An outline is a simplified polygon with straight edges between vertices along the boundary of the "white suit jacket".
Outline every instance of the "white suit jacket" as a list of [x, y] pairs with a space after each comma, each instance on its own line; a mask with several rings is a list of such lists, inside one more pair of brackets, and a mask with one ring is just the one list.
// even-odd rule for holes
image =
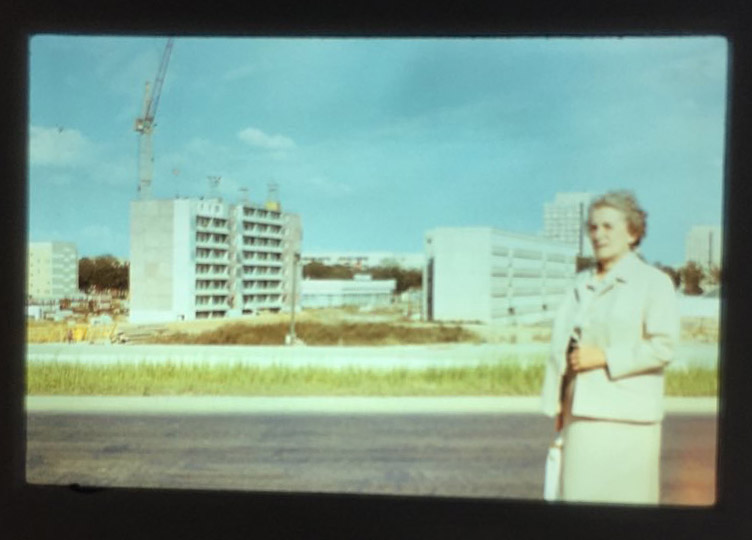
[[586, 290], [592, 283], [592, 270], [579, 273], [574, 287], [565, 298], [557, 313], [553, 326], [551, 352], [546, 368], [542, 396], [543, 412], [552, 417], [560, 412], [560, 393], [562, 378], [566, 369], [566, 352], [580, 306], [587, 293], [594, 294], [579, 323], [581, 332], [580, 344], [600, 347], [605, 352], [607, 367], [578, 373], [575, 379], [572, 412], [574, 416], [637, 422], [657, 422], [663, 418], [663, 370], [672, 359], [679, 336], [679, 319], [676, 293], [672, 280], [663, 272], [645, 263], [631, 252], [617, 262], [604, 278], [596, 293]]

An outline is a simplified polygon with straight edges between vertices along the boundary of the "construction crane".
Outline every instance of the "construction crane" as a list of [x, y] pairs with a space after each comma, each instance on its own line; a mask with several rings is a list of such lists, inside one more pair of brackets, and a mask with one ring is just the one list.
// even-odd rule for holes
[[152, 87], [147, 81], [145, 89], [142, 112], [140, 117], [136, 119], [134, 129], [139, 134], [138, 155], [138, 169], [139, 179], [138, 192], [141, 200], [151, 199], [151, 187], [153, 171], [153, 162], [152, 135], [155, 125], [155, 118], [167, 67], [173, 44], [173, 38], [168, 38], [156, 77]]

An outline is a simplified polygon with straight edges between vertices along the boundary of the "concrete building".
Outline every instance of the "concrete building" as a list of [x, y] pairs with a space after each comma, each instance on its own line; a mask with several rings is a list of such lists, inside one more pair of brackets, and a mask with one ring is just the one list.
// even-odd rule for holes
[[396, 288], [396, 280], [392, 279], [386, 280], [373, 280], [370, 275], [356, 275], [354, 279], [350, 280], [322, 279], [306, 279], [301, 282], [301, 308], [341, 307], [345, 306], [372, 307], [382, 307], [391, 305]]
[[67, 242], [33, 242], [29, 244], [27, 264], [27, 295], [33, 300], [58, 300], [64, 298], [70, 298], [79, 294], [78, 283], [78, 257], [76, 244]]
[[292, 305], [293, 266], [300, 280], [300, 265], [295, 262], [299, 255], [302, 235], [299, 215], [282, 212], [277, 203], [262, 205], [247, 203], [230, 204], [218, 198], [200, 199], [139, 200], [131, 202], [130, 322], [159, 322], [233, 316], [258, 312], [287, 310]]
[[693, 261], [705, 269], [712, 267], [720, 267], [722, 259], [722, 230], [720, 226], [693, 226], [688, 233], [686, 237], [686, 243], [685, 262]]
[[589, 241], [585, 224], [589, 205], [595, 196], [590, 193], [557, 193], [553, 202], [544, 203], [544, 237], [548, 239], [563, 243], [575, 248], [577, 253], [583, 256], [592, 256], [592, 248]]
[[552, 316], [575, 277], [576, 248], [543, 238], [512, 233], [488, 227], [472, 228], [439, 228], [428, 231], [425, 238], [426, 258], [423, 280], [424, 287], [423, 312], [427, 320], [442, 321], [477, 321], [486, 323], [505, 322], [532, 322], [546, 319]]
[[311, 262], [318, 262], [328, 265], [341, 265], [357, 269], [388, 265], [393, 264], [405, 269], [421, 269], [424, 265], [424, 253], [418, 253], [380, 252], [382, 251], [367, 252], [313, 252], [303, 254], [302, 259], [303, 264], [307, 264]]

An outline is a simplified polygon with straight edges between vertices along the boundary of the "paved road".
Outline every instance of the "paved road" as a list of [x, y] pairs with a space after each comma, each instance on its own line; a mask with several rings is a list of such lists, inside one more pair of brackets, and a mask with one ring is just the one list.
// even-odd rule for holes
[[[524, 413], [350, 414], [314, 413], [150, 414], [39, 412], [28, 415], [28, 445], [27, 478], [33, 483], [182, 488], [336, 492], [524, 498], [539, 499], [542, 483], [542, 466], [551, 431], [550, 421], [540, 415]], [[664, 424], [662, 502], [670, 504], [711, 504], [713, 500], [716, 428], [715, 414], [669, 414]]]

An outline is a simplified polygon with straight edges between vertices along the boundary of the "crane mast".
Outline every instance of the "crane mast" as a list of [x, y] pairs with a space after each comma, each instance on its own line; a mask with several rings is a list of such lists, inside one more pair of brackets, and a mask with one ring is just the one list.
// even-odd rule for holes
[[173, 38], [168, 38], [165, 48], [153, 86], [146, 82], [141, 116], [136, 119], [134, 129], [139, 134], [138, 151], [138, 169], [139, 181], [138, 190], [140, 198], [144, 200], [151, 198], [151, 187], [153, 172], [153, 160], [152, 136], [155, 125], [155, 118], [165, 76], [173, 44]]

